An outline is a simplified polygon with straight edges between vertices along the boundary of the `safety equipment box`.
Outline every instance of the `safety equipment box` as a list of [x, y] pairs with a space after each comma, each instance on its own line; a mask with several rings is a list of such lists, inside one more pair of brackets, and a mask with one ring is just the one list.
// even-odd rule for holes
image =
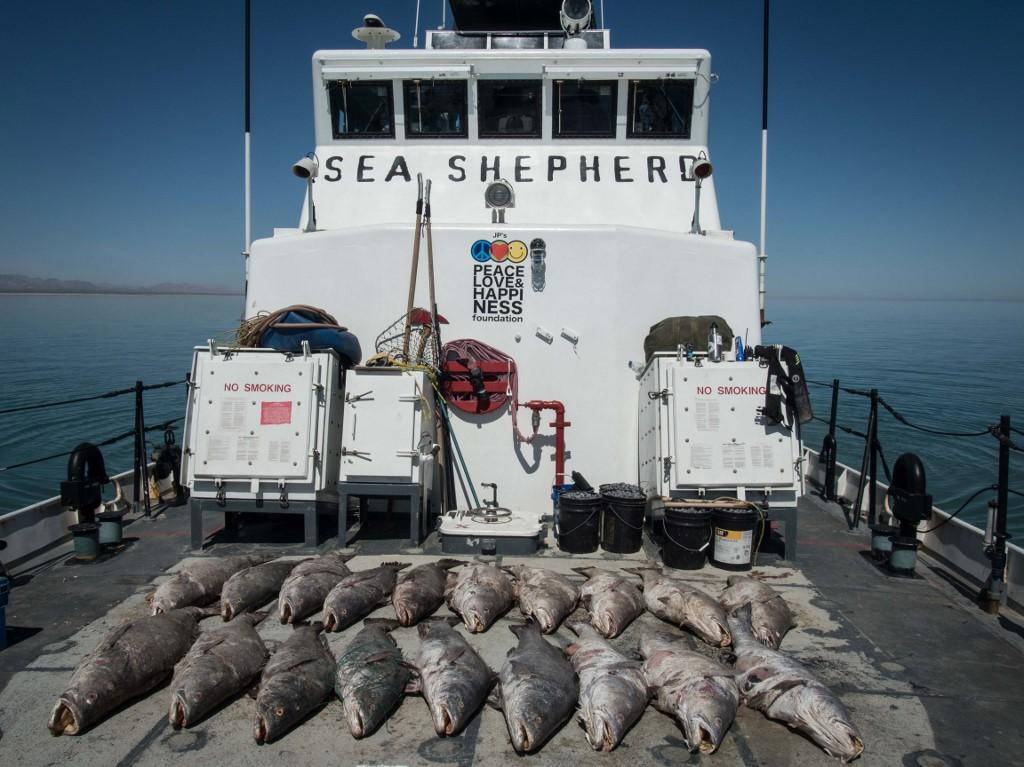
[[700, 357], [690, 360], [671, 354], [654, 355], [639, 377], [639, 461], [641, 484], [653, 496], [681, 499], [700, 499], [726, 496], [754, 502], [770, 501], [773, 506], [794, 506], [803, 489], [799, 427], [773, 423], [763, 415], [769, 377], [767, 368], [757, 360], [712, 362]]
[[345, 398], [345, 429], [342, 437], [340, 481], [364, 483], [423, 484], [435, 453], [436, 425], [433, 390], [426, 372], [392, 367], [356, 367], [348, 372], [348, 386]]
[[195, 349], [186, 415], [182, 472], [193, 498], [265, 502], [268, 511], [293, 501], [336, 502], [344, 405], [344, 376], [337, 353], [331, 350], [291, 353], [259, 348], [219, 348], [215, 345]]

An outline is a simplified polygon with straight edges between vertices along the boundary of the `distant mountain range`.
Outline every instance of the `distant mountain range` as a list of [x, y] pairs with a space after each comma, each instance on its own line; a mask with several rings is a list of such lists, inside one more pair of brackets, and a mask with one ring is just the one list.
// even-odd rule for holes
[[107, 294], [166, 294], [240, 295], [241, 291], [237, 289], [230, 289], [220, 285], [203, 285], [188, 283], [163, 282], [147, 286], [130, 286], [79, 280], [67, 280], [52, 278], [38, 278], [15, 274], [0, 274], [0, 293], [84, 293]]

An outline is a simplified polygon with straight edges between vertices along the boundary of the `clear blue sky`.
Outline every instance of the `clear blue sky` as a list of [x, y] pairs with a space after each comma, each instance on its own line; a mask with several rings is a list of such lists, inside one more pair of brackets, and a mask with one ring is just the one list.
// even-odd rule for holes
[[[770, 295], [803, 295], [1021, 298], [1024, 294], [1024, 256], [1021, 245], [1024, 102], [1024, 2], [1008, 0], [974, 3], [939, 0], [776, 0], [773, 6], [768, 250]], [[108, 0], [96, 3], [7, 0], [0, 11], [0, 271], [140, 284], [169, 280], [235, 285], [241, 283], [242, 180], [242, 0]], [[721, 79], [713, 91], [711, 146], [724, 224], [752, 242], [758, 238], [761, 0], [605, 0], [607, 19], [616, 47], [705, 47]], [[312, 145], [310, 55], [317, 48], [353, 47], [350, 31], [365, 11], [376, 11], [411, 44], [414, 2], [391, 0], [328, 2], [254, 0], [254, 231], [266, 237], [274, 226], [296, 226], [302, 191], [288, 166]], [[422, 7], [425, 24], [438, 25], [442, 0], [431, 0]]]

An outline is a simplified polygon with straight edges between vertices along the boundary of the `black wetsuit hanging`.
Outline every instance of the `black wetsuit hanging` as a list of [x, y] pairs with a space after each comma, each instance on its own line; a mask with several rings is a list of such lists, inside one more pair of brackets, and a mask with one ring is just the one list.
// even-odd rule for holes
[[777, 345], [773, 346], [757, 346], [754, 351], [756, 356], [767, 361], [768, 369], [765, 404], [762, 410], [763, 415], [771, 421], [792, 428], [795, 421], [802, 424], [812, 420], [813, 412], [799, 354], [793, 349], [786, 346]]

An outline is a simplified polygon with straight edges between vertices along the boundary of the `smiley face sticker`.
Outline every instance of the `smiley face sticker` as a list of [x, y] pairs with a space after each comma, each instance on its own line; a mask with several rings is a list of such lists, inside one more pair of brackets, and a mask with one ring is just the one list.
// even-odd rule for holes
[[470, 253], [473, 259], [479, 263], [485, 263], [491, 261], [498, 263], [506, 262], [517, 264], [522, 263], [527, 257], [529, 253], [528, 247], [523, 241], [517, 240], [509, 242], [499, 239], [491, 241], [481, 239], [474, 241], [470, 248]]

